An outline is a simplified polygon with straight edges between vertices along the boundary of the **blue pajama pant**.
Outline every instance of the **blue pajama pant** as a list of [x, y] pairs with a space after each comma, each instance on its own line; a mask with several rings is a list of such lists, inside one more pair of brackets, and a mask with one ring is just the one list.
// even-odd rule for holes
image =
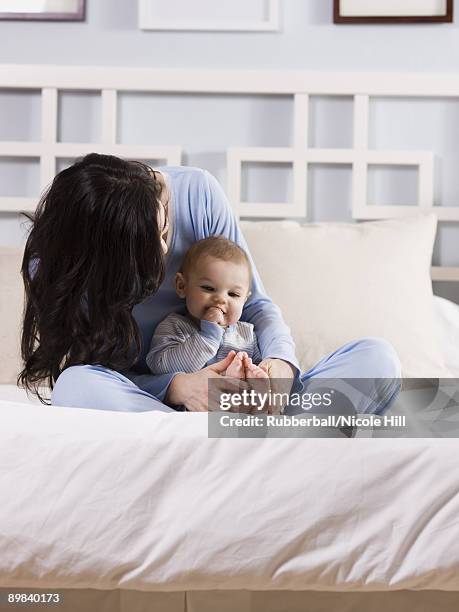
[[[322, 359], [309, 370], [301, 375], [300, 379], [304, 391], [311, 392], [324, 388], [323, 378], [327, 379], [326, 385], [334, 385], [351, 400], [357, 412], [381, 414], [385, 412], [396, 398], [400, 389], [401, 368], [397, 354], [391, 345], [383, 339], [369, 337], [346, 344]], [[166, 412], [175, 411], [122, 374], [99, 365], [82, 365], [67, 368], [59, 377], [53, 390], [51, 400], [53, 405], [106, 410], [139, 412], [155, 410]], [[347, 379], [352, 379], [352, 384], [346, 383]]]

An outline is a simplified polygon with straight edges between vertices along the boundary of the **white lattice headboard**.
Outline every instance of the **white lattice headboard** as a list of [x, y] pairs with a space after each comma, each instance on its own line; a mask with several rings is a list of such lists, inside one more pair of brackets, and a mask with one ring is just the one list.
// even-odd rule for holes
[[[182, 158], [182, 146], [136, 145], [119, 144], [117, 136], [118, 116], [118, 93], [125, 92], [244, 94], [289, 96], [294, 100], [293, 143], [288, 147], [231, 147], [227, 149], [227, 189], [230, 200], [241, 217], [308, 218], [307, 164], [320, 163], [351, 166], [352, 170], [352, 218], [357, 219], [378, 219], [408, 215], [420, 210], [433, 210], [441, 221], [459, 221], [459, 207], [434, 205], [434, 154], [427, 150], [377, 150], [369, 148], [369, 106], [371, 97], [419, 97], [432, 98], [459, 97], [459, 77], [450, 75], [280, 72], [264, 71], [168, 70], [53, 66], [0, 65], [0, 90], [41, 90], [41, 139], [34, 142], [0, 142], [0, 157], [17, 158], [40, 158], [40, 188], [44, 189], [55, 175], [57, 160], [61, 158], [73, 159], [91, 151], [95, 151], [144, 160], [162, 159], [169, 165], [180, 165]], [[101, 139], [99, 143], [75, 143], [57, 142], [58, 96], [62, 90], [101, 91], [102, 111]], [[353, 101], [353, 143], [349, 148], [319, 148], [310, 146], [308, 133], [310, 96], [350, 96]], [[266, 203], [241, 201], [241, 167], [246, 162], [288, 163], [293, 169], [293, 193], [291, 202]], [[367, 197], [368, 170], [372, 166], [415, 166], [418, 170], [418, 206], [368, 204]], [[0, 197], [0, 212], [33, 211], [37, 202], [37, 197]], [[435, 267], [432, 272], [434, 280], [459, 280], [459, 268]]]

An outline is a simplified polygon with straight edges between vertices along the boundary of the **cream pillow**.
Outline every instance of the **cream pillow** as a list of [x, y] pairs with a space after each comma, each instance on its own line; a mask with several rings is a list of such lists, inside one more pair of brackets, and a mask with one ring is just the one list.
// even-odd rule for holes
[[459, 375], [447, 369], [437, 337], [437, 324], [434, 312], [430, 267], [437, 222], [434, 214], [402, 219], [351, 224], [329, 223], [301, 225], [290, 221], [264, 222], [241, 222], [242, 229], [268, 294], [279, 306], [292, 331], [302, 369], [308, 369], [324, 356], [345, 343], [366, 336], [377, 336], [387, 339], [395, 348], [402, 362], [402, 370], [405, 377], [445, 377]]
[[21, 367], [20, 354], [20, 329], [23, 306], [23, 285], [20, 273], [22, 258], [22, 249], [0, 247], [0, 345], [1, 349], [0, 362], [0, 384], [15, 383]]

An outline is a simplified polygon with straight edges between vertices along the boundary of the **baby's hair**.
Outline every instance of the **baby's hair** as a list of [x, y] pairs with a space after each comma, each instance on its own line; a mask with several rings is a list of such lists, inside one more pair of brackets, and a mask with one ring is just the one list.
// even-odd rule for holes
[[193, 244], [186, 253], [179, 271], [186, 276], [201, 257], [208, 256], [221, 260], [234, 262], [238, 264], [244, 264], [247, 268], [249, 272], [249, 285], [251, 285], [252, 279], [252, 269], [250, 261], [245, 251], [235, 243], [228, 239], [221, 236], [214, 236], [197, 241]]

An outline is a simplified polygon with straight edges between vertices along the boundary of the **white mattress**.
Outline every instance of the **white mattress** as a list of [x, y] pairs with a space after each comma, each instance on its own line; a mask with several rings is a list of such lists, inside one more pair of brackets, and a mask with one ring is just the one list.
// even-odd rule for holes
[[459, 590], [459, 547], [451, 544], [459, 541], [459, 450], [456, 440], [420, 439], [379, 440], [311, 439], [208, 439], [206, 414], [122, 413], [34, 406], [2, 401], [0, 405], [0, 551], [0, 586], [24, 586], [154, 590], [238, 589], [345, 590], [432, 589]]

